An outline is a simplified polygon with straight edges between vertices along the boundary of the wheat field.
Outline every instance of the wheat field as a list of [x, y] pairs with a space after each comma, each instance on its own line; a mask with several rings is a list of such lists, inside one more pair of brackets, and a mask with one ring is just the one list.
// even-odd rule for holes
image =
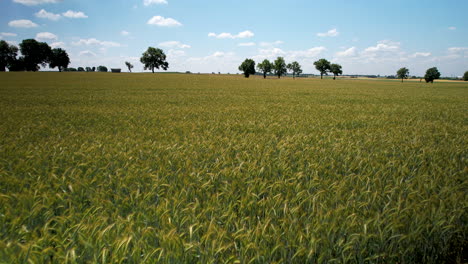
[[238, 75], [68, 73], [0, 73], [0, 263], [463, 263], [467, 261], [468, 125], [468, 85], [464, 83], [381, 82], [361, 80], [280, 79], [244, 78]]

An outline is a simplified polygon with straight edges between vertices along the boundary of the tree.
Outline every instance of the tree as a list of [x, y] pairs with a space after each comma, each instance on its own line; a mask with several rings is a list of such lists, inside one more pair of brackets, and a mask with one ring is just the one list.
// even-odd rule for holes
[[86, 71], [85, 70], [83, 67], [79, 67], [78, 66], [77, 71], [82, 72]]
[[279, 79], [282, 75], [283, 75], [287, 73], [287, 69], [286, 66], [287, 66], [283, 57], [279, 57], [274, 61], [273, 65], [273, 69], [276, 76], [277, 75]]
[[16, 58], [9, 63], [8, 67], [9, 71], [24, 71], [26, 70], [25, 66], [24, 59], [25, 58], [21, 57], [17, 59]]
[[342, 66], [338, 64], [331, 64], [330, 67], [330, 72], [334, 74], [334, 76], [333, 80], [336, 80], [336, 76], [341, 75], [342, 73]]
[[50, 58], [49, 67], [52, 68], [58, 67], [60, 73], [63, 69], [67, 68], [70, 63], [70, 60], [68, 55], [65, 50], [64, 50], [60, 48], [55, 48], [57, 49], [52, 49]]
[[5, 72], [6, 68], [10, 68], [10, 66], [16, 59], [18, 49], [17, 47], [13, 45], [9, 45], [6, 41], [2, 40], [0, 42], [0, 72]]
[[44, 67], [48, 63], [49, 63], [52, 51], [50, 47], [47, 43], [43, 42], [39, 42], [34, 39], [26, 39], [19, 44], [21, 53], [23, 56], [25, 69], [28, 71], [38, 71], [40, 67], [38, 66], [41, 65]]
[[97, 69], [98, 72], [108, 72], [108, 71], [107, 67], [103, 66], [98, 66]]
[[463, 76], [463, 79], [464, 81], [468, 81], [468, 71], [466, 71]]
[[403, 81], [403, 80], [408, 78], [409, 74], [409, 69], [408, 69], [405, 67], [401, 68], [397, 71], [397, 78], [402, 79], [402, 83]]
[[245, 78], [249, 78], [250, 75], [256, 73], [255, 68], [255, 61], [251, 59], [246, 59], [239, 67], [238, 69], [244, 73]]
[[330, 62], [328, 60], [321, 58], [323, 59], [317, 60], [319, 61], [314, 62], [314, 64], [316, 68], [320, 73], [321, 75], [321, 79], [323, 79], [323, 76], [324, 74], [327, 75], [327, 73], [330, 69]]
[[434, 68], [430, 68], [427, 70], [425, 75], [424, 78], [427, 84], [428, 83], [430, 82], [433, 83], [435, 79], [439, 79], [441, 74], [440, 73], [436, 67], [432, 67]]
[[129, 62], [126, 61], [125, 64], [127, 67], [129, 71], [129, 72], [133, 72], [131, 70], [134, 66]]
[[302, 70], [300, 64], [296, 61], [293, 62], [287, 65], [287, 69], [289, 69], [293, 74], [293, 79], [295, 79], [295, 76], [301, 74], [302, 72]]
[[144, 65], [144, 69], [151, 69], [154, 74], [154, 68], [158, 69], [162, 68], [163, 70], [167, 70], [169, 66], [168, 62], [166, 62], [166, 56], [162, 50], [158, 48], [149, 47], [142, 55], [140, 59], [141, 63], [145, 64]]
[[273, 66], [271, 62], [267, 59], [265, 59], [265, 60], [257, 65], [257, 69], [261, 72], [262, 72], [265, 80], [267, 73], [271, 73], [272, 71]]

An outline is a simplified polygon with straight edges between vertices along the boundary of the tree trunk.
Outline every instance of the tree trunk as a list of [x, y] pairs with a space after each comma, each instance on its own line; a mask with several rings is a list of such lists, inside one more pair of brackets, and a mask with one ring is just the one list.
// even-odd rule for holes
[[403, 77], [401, 82], [403, 83]]
[[295, 73], [293, 73], [293, 79], [295, 79]]
[[323, 79], [323, 73], [321, 73], [321, 79]]
[[0, 72], [5, 72], [6, 70], [5, 71], [6, 66], [4, 65], [0, 65]]
[[280, 79], [280, 76], [282, 75], [278, 74], [278, 79]]
[[264, 79], [266, 79], [266, 72], [264, 72], [263, 77], [264, 75]]
[[336, 76], [335, 74], [333, 80], [336, 80]]
[[152, 66], [152, 73], [154, 73], [154, 68]]

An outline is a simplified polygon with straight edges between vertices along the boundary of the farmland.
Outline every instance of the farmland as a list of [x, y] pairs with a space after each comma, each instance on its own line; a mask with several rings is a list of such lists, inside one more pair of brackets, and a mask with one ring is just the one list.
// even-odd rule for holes
[[433, 83], [386, 81], [253, 78], [245, 79], [238, 75], [126, 74], [94, 73], [1, 73], [0, 78], [0, 251], [0, 263], [352, 263], [453, 263], [465, 261], [468, 230], [467, 219], [468, 87], [466, 83]]

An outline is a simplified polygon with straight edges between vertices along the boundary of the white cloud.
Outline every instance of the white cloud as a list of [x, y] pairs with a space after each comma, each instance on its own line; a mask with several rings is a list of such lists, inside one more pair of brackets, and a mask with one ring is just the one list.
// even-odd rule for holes
[[13, 0], [13, 2], [25, 5], [31, 6], [43, 4], [56, 3], [62, 2], [62, 0]]
[[186, 55], [185, 51], [181, 50], [177, 50], [171, 49], [168, 52], [168, 57], [170, 58], [174, 58], [181, 57]]
[[47, 11], [43, 9], [42, 8], [39, 12], [35, 13], [35, 16], [39, 18], [42, 18], [51, 20], [56, 21], [60, 19], [61, 17], [61, 15], [59, 14], [55, 14]]
[[18, 34], [14, 33], [1, 32], [0, 35], [6, 37], [16, 37], [17, 35]]
[[234, 35], [230, 33], [222, 33], [218, 34], [214, 33], [210, 33], [209, 32], [208, 37], [214, 37], [220, 39], [233, 39], [246, 38], [250, 38], [254, 36], [254, 33], [248, 30], [245, 31], [237, 33], [239, 34]]
[[232, 59], [233, 59], [235, 55], [234, 53], [230, 52], [225, 52], [217, 51], [212, 54], [204, 57], [193, 57], [188, 59], [187, 61], [192, 62], [206, 62], [215, 60], [218, 61], [221, 59], [227, 59], [225, 58]]
[[340, 57], [351, 57], [356, 55], [356, 47], [352, 47], [347, 49], [343, 51], [341, 51], [336, 53], [335, 56]]
[[123, 32], [122, 30], [120, 34], [123, 36], [129, 36], [130, 34], [130, 32], [123, 30]]
[[89, 38], [91, 39], [80, 39], [79, 41], [71, 43], [74, 45], [79, 46], [85, 45], [87, 46], [94, 45], [106, 47], [119, 47], [123, 46], [119, 43], [108, 41], [101, 41], [94, 38]]
[[11, 27], [26, 28], [30, 28], [37, 27], [39, 26], [35, 23], [29, 20], [14, 20], [12, 21], [11, 21], [7, 24]]
[[253, 57], [257, 62], [264, 59], [270, 59], [272, 60], [278, 57], [284, 57], [287, 61], [292, 60], [300, 60], [304, 58], [313, 58], [319, 56], [323, 52], [327, 50], [324, 46], [320, 46], [318, 47], [314, 47], [306, 50], [286, 51], [276, 47], [272, 48], [264, 49], [259, 49], [259, 54]]
[[272, 48], [268, 49], [259, 49], [259, 55], [253, 57], [257, 59], [260, 58], [266, 58], [271, 59], [275, 58], [279, 56], [285, 56], [286, 54], [286, 52], [279, 48]]
[[268, 47], [280, 45], [284, 43], [283, 41], [277, 40], [278, 41], [270, 42], [261, 42], [259, 45], [262, 47]]
[[188, 57], [184, 54], [179, 51], [170, 51], [168, 54], [168, 60], [171, 68], [171, 70], [184, 72], [188, 70], [192, 72], [209, 72], [207, 73], [216, 72], [236, 72], [239, 64], [242, 58], [237, 57], [234, 53], [230, 52], [218, 51], [214, 52], [209, 55], [202, 57]]
[[18, 42], [16, 41], [7, 41], [9, 40], [5, 41], [10, 45], [13, 45], [18, 46]]
[[307, 58], [312, 58], [317, 56], [328, 49], [322, 46], [319, 47], [315, 47], [307, 50], [301, 51], [293, 51], [289, 52], [288, 57], [294, 58], [295, 59], [304, 57]]
[[148, 6], [154, 4], [168, 4], [167, 0], [144, 0], [143, 2], [144, 6]]
[[451, 53], [455, 53], [463, 51], [468, 51], [468, 47], [450, 47], [452, 48], [448, 48], [448, 51]]
[[222, 33], [217, 36], [215, 37], [223, 39], [224, 38], [235, 38], [232, 34], [228, 33]]
[[451, 26], [449, 27], [448, 28], [448, 29], [453, 31], [457, 29], [455, 28], [457, 27]]
[[317, 36], [322, 37], [335, 37], [339, 35], [339, 33], [335, 27], [334, 29], [332, 29], [324, 33], [317, 33]]
[[213, 54], [211, 55], [214, 57], [224, 57], [226, 53], [217, 51], [218, 52], [216, 52]]
[[184, 44], [178, 41], [166, 41], [168, 42], [163, 42], [158, 44], [158, 46], [168, 48], [178, 48], [180, 49], [191, 48], [191, 46], [186, 44]]
[[41, 41], [53, 40], [57, 40], [58, 39], [57, 35], [54, 34], [49, 32], [41, 32], [36, 34], [36, 40]]
[[65, 17], [72, 18], [88, 18], [88, 16], [82, 12], [80, 11], [76, 12], [78, 11], [67, 10], [69, 11], [63, 13], [61, 14]]
[[394, 42], [386, 40], [382, 41], [380, 41], [376, 46], [372, 46], [365, 49], [363, 53], [365, 55], [374, 56], [378, 54], [378, 53], [387, 52], [396, 52], [400, 50], [400, 43], [398, 42]]
[[81, 56], [88, 57], [96, 57], [96, 54], [88, 50], [84, 50], [86, 51], [82, 51], [78, 54]]
[[457, 58], [462, 58], [460, 57], [468, 58], [468, 47], [450, 47], [452, 48], [448, 48], [448, 52], [450, 57]]
[[165, 18], [161, 16], [155, 16], [148, 20], [147, 24], [152, 25], [154, 25], [162, 27], [173, 27], [182, 26], [182, 24], [176, 20], [172, 18]]
[[246, 31], [241, 32], [235, 37], [240, 38], [250, 38], [254, 36], [254, 33], [248, 30]]
[[245, 47], [249, 47], [254, 46], [257, 44], [253, 42], [248, 42], [246, 43], [239, 43], [238, 46]]
[[51, 48], [65, 48], [66, 46], [64, 42], [54, 42], [50, 44]]
[[429, 52], [417, 52], [409, 56], [411, 58], [423, 57], [427, 57], [431, 56], [431, 53]]

